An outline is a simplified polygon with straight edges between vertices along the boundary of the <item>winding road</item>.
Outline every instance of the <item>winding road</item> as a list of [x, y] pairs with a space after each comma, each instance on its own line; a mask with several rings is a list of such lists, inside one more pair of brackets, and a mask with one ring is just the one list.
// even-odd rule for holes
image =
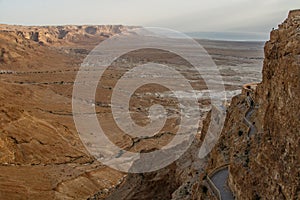
[[[209, 177], [213, 188], [217, 189], [218, 194], [216, 195], [222, 200], [234, 200], [234, 196], [227, 184], [229, 173], [228, 167], [219, 170], [215, 172], [210, 176]], [[249, 109], [247, 111], [243, 120], [244, 123], [249, 127], [248, 136], [249, 137], [256, 133], [257, 129], [254, 124], [250, 121], [250, 119], [255, 110], [255, 105], [253, 99], [249, 96], [247, 96], [246, 100], [249, 105]]]
[[224, 168], [216, 172], [211, 176], [211, 180], [216, 188], [219, 190], [221, 196], [221, 200], [234, 200], [234, 197], [232, 193], [227, 184], [227, 182], [229, 174], [228, 168]]
[[251, 123], [250, 118], [254, 111], [254, 103], [253, 99], [249, 96], [246, 98], [248, 98], [249, 106], [250, 106], [248, 110], [245, 115], [244, 119], [244, 123], [249, 127], [248, 137], [252, 136], [253, 134], [257, 132], [257, 130], [253, 123]]

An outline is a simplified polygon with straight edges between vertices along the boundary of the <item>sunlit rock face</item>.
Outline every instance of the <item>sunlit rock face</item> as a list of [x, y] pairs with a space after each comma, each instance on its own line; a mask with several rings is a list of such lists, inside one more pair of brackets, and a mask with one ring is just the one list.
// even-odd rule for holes
[[232, 163], [231, 172], [232, 177], [231, 181], [234, 191], [239, 199], [243, 199], [257, 197], [264, 199], [270, 198], [275, 199], [299, 199], [300, 148], [299, 144], [300, 134], [299, 112], [300, 92], [299, 77], [300, 73], [300, 10], [290, 11], [288, 18], [280, 25], [278, 29], [271, 32], [271, 39], [265, 44], [265, 57], [263, 71], [263, 79], [261, 84], [257, 87], [254, 99], [258, 107], [253, 116], [253, 122], [257, 124], [258, 133], [247, 142], [250, 145], [248, 166], [243, 168], [237, 163]]
[[237, 199], [295, 199], [299, 198], [299, 173], [300, 159], [299, 134], [300, 130], [299, 115], [300, 86], [299, 82], [300, 68], [300, 62], [299, 58], [300, 50], [300, 10], [290, 11], [288, 18], [275, 30], [271, 32], [270, 39], [265, 46], [265, 56], [263, 70], [263, 78], [261, 83], [257, 87], [252, 96], [254, 101], [254, 110], [249, 118], [251, 123], [256, 127], [255, 133], [249, 134], [249, 127], [244, 123], [244, 118], [250, 108], [246, 101], [247, 93], [245, 90], [242, 95], [235, 96], [228, 110], [227, 118], [223, 132], [221, 137], [219, 143], [210, 155], [209, 164], [207, 170], [211, 169], [225, 163], [230, 163], [229, 185]]

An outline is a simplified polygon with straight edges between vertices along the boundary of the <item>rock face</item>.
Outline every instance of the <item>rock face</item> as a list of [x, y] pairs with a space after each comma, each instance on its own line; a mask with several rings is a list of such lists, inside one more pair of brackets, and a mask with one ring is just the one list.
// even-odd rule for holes
[[195, 140], [190, 149], [177, 161], [170, 166], [154, 173], [134, 175], [129, 175], [125, 183], [107, 199], [117, 199], [121, 196], [125, 199], [153, 199], [153, 197], [160, 199], [218, 199], [207, 183], [207, 174], [213, 170], [225, 164], [229, 164], [229, 175], [228, 184], [236, 199], [300, 199], [300, 121], [300, 84], [299, 80], [300, 70], [300, 10], [290, 11], [288, 18], [283, 24], [279, 25], [279, 29], [272, 31], [270, 39], [265, 46], [265, 57], [263, 71], [263, 81], [254, 87], [244, 88], [242, 94], [234, 97], [228, 110], [224, 128], [218, 143], [206, 159], [200, 160], [197, 156], [200, 147], [207, 130], [210, 114], [204, 124], [201, 137]]
[[[239, 156], [243, 151], [247, 161], [243, 164], [232, 159], [230, 174], [231, 174], [230, 185], [238, 199], [249, 199], [253, 198], [272, 199], [299, 199], [300, 183], [299, 177], [300, 171], [300, 111], [300, 30], [300, 10], [290, 11], [288, 18], [278, 29], [271, 32], [271, 39], [265, 44], [265, 58], [263, 70], [263, 81], [258, 86], [254, 95], [253, 99], [256, 105], [256, 109], [253, 114], [252, 121], [257, 126], [257, 132], [247, 140], [240, 141], [233, 145], [235, 151], [239, 151]], [[230, 154], [233, 158], [234, 153]]]
[[[270, 39], [265, 45], [265, 57], [263, 69], [263, 80], [253, 89], [244, 88], [242, 94], [234, 97], [228, 110], [226, 122], [219, 142], [209, 156], [206, 172], [224, 164], [229, 164], [229, 178], [228, 183], [236, 199], [300, 199], [300, 183], [299, 179], [300, 169], [300, 124], [299, 119], [300, 86], [299, 82], [300, 68], [300, 10], [290, 11], [288, 18], [280, 25], [278, 29], [271, 32]], [[250, 107], [249, 98], [253, 100], [253, 108]], [[245, 122], [246, 117], [252, 126]]]

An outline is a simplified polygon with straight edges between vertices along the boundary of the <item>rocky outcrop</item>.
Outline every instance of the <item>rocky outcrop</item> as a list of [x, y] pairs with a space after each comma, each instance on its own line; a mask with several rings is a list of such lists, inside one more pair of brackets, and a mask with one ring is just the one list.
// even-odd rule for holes
[[278, 29], [271, 32], [271, 39], [265, 44], [265, 58], [263, 72], [263, 79], [262, 83], [258, 85], [254, 98], [257, 108], [253, 115], [252, 120], [256, 124], [258, 131], [253, 138], [249, 138], [249, 154], [248, 167], [241, 170], [241, 166], [237, 163], [233, 162], [231, 168], [231, 179], [230, 183], [234, 191], [239, 199], [248, 199], [255, 197], [274, 199], [295, 199], [299, 198], [300, 181], [299, 179], [300, 169], [300, 125], [299, 121], [300, 117], [300, 108], [299, 104], [300, 100], [300, 76], [300, 10], [290, 11], [288, 18]]

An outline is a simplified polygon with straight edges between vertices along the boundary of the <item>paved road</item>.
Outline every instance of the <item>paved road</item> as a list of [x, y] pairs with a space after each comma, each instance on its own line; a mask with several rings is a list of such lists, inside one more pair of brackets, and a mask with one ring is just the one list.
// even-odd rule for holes
[[[250, 122], [250, 118], [254, 111], [254, 105], [251, 105], [249, 109], [246, 113], [244, 120], [244, 124], [245, 122], [247, 126], [249, 126], [250, 129], [248, 135], [249, 137], [253, 135], [253, 134], [257, 132], [257, 130], [255, 126]], [[251, 100], [252, 102], [254, 101], [252, 100]]]
[[221, 197], [222, 200], [234, 200], [233, 194], [232, 193], [229, 188], [227, 184], [228, 176], [229, 175], [228, 168], [225, 168], [215, 173], [211, 178], [212, 181], [218, 190], [220, 191]]
[[[215, 173], [210, 177], [212, 182], [219, 191], [221, 195], [221, 199], [224, 200], [234, 200], [234, 197], [227, 184], [227, 182], [229, 174], [228, 168], [226, 168], [221, 170], [220, 170]], [[257, 130], [255, 126], [251, 123], [250, 118], [254, 111], [254, 103], [252, 99], [251, 98], [247, 99], [249, 100], [250, 107], [249, 109], [246, 113], [244, 118], [244, 122], [250, 129], [248, 134], [250, 136], [257, 132]]]

